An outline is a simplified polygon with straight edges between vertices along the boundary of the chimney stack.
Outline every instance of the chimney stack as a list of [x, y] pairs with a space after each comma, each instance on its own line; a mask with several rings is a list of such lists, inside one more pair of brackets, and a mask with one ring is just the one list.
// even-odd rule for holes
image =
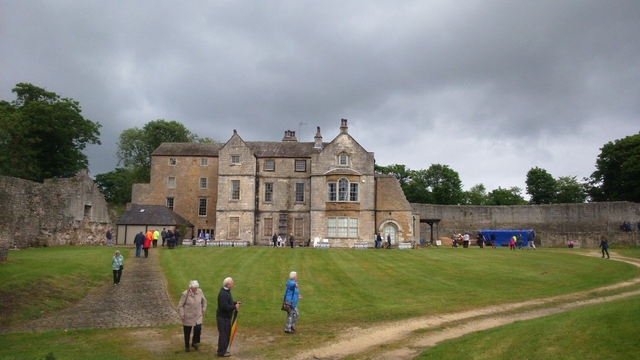
[[297, 142], [297, 139], [295, 135], [295, 131], [287, 130], [286, 130], [283, 138], [282, 141], [293, 141]]
[[347, 119], [341, 119], [341, 123], [340, 132], [342, 134], [348, 134], [348, 132]]
[[322, 138], [320, 130], [320, 128], [318, 125], [317, 130], [317, 131], [314, 137], [314, 149], [322, 149]]

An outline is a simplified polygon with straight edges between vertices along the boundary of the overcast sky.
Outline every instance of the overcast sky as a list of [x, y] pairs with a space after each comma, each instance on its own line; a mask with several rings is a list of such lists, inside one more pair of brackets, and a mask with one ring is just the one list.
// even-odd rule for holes
[[226, 143], [235, 128], [245, 141], [281, 141], [285, 130], [295, 130], [299, 141], [312, 141], [318, 125], [326, 142], [338, 135], [341, 117], [348, 119], [349, 133], [366, 149], [374, 153], [378, 165], [404, 164], [412, 170], [426, 169], [433, 164], [445, 164], [459, 173], [465, 189], [482, 182], [488, 190], [518, 186], [524, 190], [527, 170], [539, 166], [555, 176], [587, 177], [594, 171], [596, 159], [604, 143], [638, 133], [640, 125], [640, 1], [562, 1], [422, 0], [412, 1], [61, 1], [0, 0], [0, 99], [10, 101], [16, 98], [11, 90], [18, 82], [28, 82], [80, 102], [84, 117], [101, 124], [101, 145], [87, 148], [91, 176], [115, 169], [117, 142], [122, 131], [157, 119], [176, 120], [199, 135]]

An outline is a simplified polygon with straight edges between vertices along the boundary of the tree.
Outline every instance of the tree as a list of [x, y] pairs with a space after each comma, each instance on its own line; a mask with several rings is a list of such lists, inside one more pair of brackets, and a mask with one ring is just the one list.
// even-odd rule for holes
[[587, 190], [592, 201], [623, 201], [640, 202], [640, 133], [607, 143], [601, 148], [601, 152], [596, 161], [596, 170], [588, 179]]
[[155, 121], [147, 122], [142, 129], [132, 128], [124, 130], [119, 137], [118, 148], [116, 155], [119, 161], [119, 164], [123, 164], [125, 168], [129, 168], [139, 166], [146, 167], [150, 167], [151, 163], [151, 153], [164, 142], [195, 142], [198, 137], [190, 132], [183, 124], [175, 121], [167, 121], [160, 119]]
[[556, 181], [546, 170], [536, 167], [528, 171], [526, 180], [527, 192], [530, 196], [530, 202], [533, 204], [551, 204], [555, 202], [555, 198], [557, 191], [557, 185]]
[[518, 187], [513, 187], [509, 189], [504, 189], [500, 187], [491, 191], [487, 196], [487, 205], [526, 205], [527, 201], [521, 196], [522, 189]]
[[463, 204], [470, 205], [486, 205], [487, 201], [487, 195], [485, 186], [482, 184], [477, 184], [470, 188], [469, 191], [464, 192]]
[[374, 172], [381, 174], [390, 174], [395, 176], [398, 180], [400, 184], [403, 189], [410, 180], [412, 171], [404, 165], [398, 164], [392, 164], [394, 165], [384, 166], [374, 165]]
[[27, 83], [20, 83], [12, 90], [18, 97], [10, 103], [0, 100], [0, 174], [17, 177], [41, 182], [48, 178], [75, 176], [79, 170], [87, 168], [89, 164], [86, 155], [82, 153], [87, 144], [99, 144], [99, 129], [101, 125], [84, 118], [81, 114], [81, 108], [78, 102], [68, 98], [62, 98], [57, 94]]
[[426, 170], [420, 170], [412, 172], [411, 180], [407, 186], [408, 193], [407, 197], [410, 202], [432, 203], [436, 204], [455, 205], [460, 204], [463, 199], [462, 185], [459, 174], [446, 165], [437, 164], [433, 164]]
[[131, 188], [135, 175], [131, 169], [117, 168], [115, 170], [107, 173], [96, 175], [95, 180], [98, 187], [105, 198], [106, 201], [112, 203], [123, 204], [131, 201], [131, 196], [132, 190]]
[[559, 177], [556, 182], [557, 184], [557, 192], [555, 200], [555, 203], [584, 203], [586, 199], [586, 193], [584, 185], [578, 182], [575, 176], [572, 177], [567, 176], [563, 177]]

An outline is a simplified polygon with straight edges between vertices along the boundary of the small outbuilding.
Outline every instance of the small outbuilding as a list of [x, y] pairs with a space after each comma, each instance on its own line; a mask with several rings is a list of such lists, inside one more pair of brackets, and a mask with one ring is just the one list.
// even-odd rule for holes
[[132, 245], [135, 235], [141, 231], [145, 232], [150, 229], [161, 231], [165, 228], [167, 229], [180, 229], [180, 238], [190, 238], [194, 237], [194, 225], [182, 217], [165, 206], [159, 205], [146, 205], [132, 204], [122, 215], [117, 222], [117, 235], [115, 240], [115, 244], [124, 245]]

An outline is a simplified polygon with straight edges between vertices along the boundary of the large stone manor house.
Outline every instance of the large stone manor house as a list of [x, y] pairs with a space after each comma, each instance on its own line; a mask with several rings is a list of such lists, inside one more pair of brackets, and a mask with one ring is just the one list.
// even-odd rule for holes
[[318, 126], [313, 142], [298, 142], [293, 131], [285, 131], [282, 141], [244, 141], [235, 129], [227, 143], [163, 143], [151, 155], [151, 179], [149, 184], [134, 184], [132, 198], [133, 204], [164, 205], [193, 224], [196, 234], [201, 232], [210, 233], [214, 239], [247, 241], [254, 245], [266, 245], [274, 234], [304, 241], [319, 239], [328, 242], [331, 247], [353, 247], [355, 243], [366, 241], [371, 242], [378, 231], [385, 237], [390, 236], [392, 244], [413, 241], [419, 237], [419, 219], [406, 199], [396, 178], [391, 175], [374, 174], [374, 154], [364, 149], [348, 132], [347, 120], [342, 118], [338, 135], [329, 142], [324, 142]]

